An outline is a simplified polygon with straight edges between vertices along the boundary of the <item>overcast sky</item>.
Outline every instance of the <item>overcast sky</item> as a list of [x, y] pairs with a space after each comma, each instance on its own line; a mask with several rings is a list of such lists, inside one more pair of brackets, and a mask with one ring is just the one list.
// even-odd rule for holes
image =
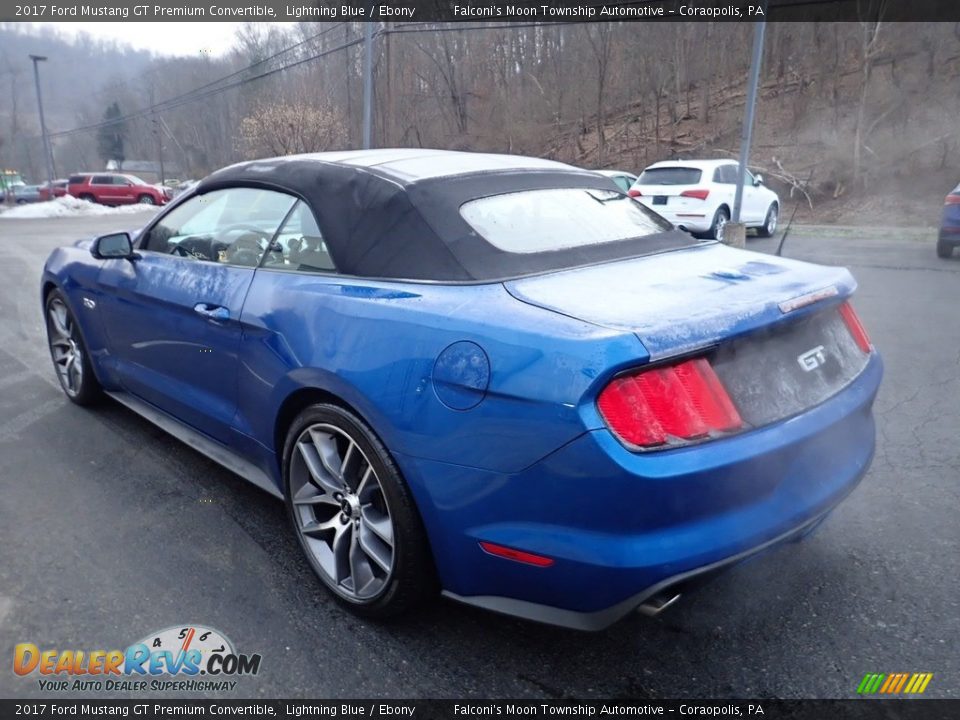
[[110, 39], [161, 55], [190, 56], [208, 52], [215, 56], [224, 54], [232, 45], [235, 31], [242, 23], [218, 22], [48, 22], [32, 24], [53, 27], [57, 33], [70, 39], [83, 32], [100, 39]]

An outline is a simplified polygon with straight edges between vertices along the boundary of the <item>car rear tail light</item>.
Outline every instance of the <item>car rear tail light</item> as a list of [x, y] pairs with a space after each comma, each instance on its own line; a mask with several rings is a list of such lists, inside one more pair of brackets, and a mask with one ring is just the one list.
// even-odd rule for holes
[[681, 197], [686, 197], [693, 198], [701, 200], [705, 200], [708, 196], [710, 191], [707, 189], [695, 189], [693, 190], [688, 190], [681, 192]]
[[951, 194], [946, 196], [945, 201], [945, 205], [955, 205], [960, 204], [960, 194]]
[[847, 327], [859, 348], [865, 353], [871, 353], [872, 345], [866, 331], [853, 308], [848, 302], [844, 302], [839, 308], [839, 312]]
[[653, 368], [615, 378], [600, 394], [598, 408], [607, 425], [624, 443], [641, 448], [683, 444], [690, 440], [710, 437], [742, 428], [743, 420], [707, 359], [695, 358], [672, 365]]
[[642, 193], [638, 190], [632, 188], [630, 189], [629, 189], [627, 193], [629, 197], [638, 197], [642, 196]]
[[554, 564], [554, 559], [510, 548], [486, 541], [480, 541], [479, 545], [487, 553], [495, 556], [539, 567], [548, 567]]

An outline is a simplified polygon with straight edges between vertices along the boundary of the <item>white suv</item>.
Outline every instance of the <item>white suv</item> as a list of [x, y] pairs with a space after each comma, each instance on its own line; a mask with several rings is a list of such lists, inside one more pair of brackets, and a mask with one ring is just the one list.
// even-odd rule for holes
[[[730, 219], [734, 203], [738, 163], [730, 160], [676, 160], [655, 163], [644, 170], [629, 191], [630, 195], [675, 225], [692, 233], [722, 239], [724, 226]], [[741, 209], [741, 220], [747, 227], [756, 228], [759, 237], [771, 237], [776, 229], [780, 206], [777, 194], [763, 186], [761, 175], [753, 176], [748, 170], [746, 174]]]

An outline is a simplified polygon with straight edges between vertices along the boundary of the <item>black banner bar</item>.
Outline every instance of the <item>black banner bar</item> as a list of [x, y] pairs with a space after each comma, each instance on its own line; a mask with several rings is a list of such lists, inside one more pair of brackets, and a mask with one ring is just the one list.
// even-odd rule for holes
[[876, 699], [840, 700], [737, 700], [729, 701], [641, 700], [541, 701], [523, 700], [403, 700], [364, 699], [340, 700], [52, 700], [0, 700], [0, 718], [97, 718], [110, 717], [155, 718], [186, 717], [222, 718], [275, 718], [295, 720], [479, 720], [490, 718], [509, 720], [514, 718], [623, 720], [633, 718], [751, 718], [803, 720], [845, 719], [924, 720], [952, 720], [960, 716], [960, 700]]
[[351, 0], [347, 2], [332, 0], [135, 0], [41, 0], [32, 3], [18, 0], [0, 0], [0, 21], [60, 22], [127, 21], [192, 21], [359, 21], [415, 23], [422, 22], [599, 22], [624, 21], [724, 22], [863, 21], [906, 22], [960, 21], [960, 2], [954, 0], [775, 0], [617, 0], [610, 2], [599, 0], [489, 0]]

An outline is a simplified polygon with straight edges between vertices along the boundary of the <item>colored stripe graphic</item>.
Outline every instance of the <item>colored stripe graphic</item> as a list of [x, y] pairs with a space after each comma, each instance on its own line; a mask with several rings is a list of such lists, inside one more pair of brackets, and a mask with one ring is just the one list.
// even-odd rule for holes
[[923, 694], [933, 677], [933, 673], [866, 673], [856, 689], [857, 694], [885, 694], [890, 695], [903, 693], [904, 694]]

